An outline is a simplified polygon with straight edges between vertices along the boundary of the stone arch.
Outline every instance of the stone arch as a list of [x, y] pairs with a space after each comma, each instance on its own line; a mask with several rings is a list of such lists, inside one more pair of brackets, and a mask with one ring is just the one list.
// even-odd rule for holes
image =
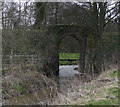
[[[80, 54], [81, 52], [80, 56], [81, 58], [79, 62], [81, 63], [79, 64], [81, 71], [85, 72], [84, 71], [85, 67], [85, 57], [86, 51], [85, 47], [87, 46], [85, 46], [87, 42], [87, 38], [91, 31], [90, 27], [86, 26], [70, 25], [51, 25], [53, 26], [48, 26], [47, 28], [46, 35], [50, 35], [51, 39], [52, 37], [54, 41], [54, 49], [53, 47], [54, 54], [52, 54], [48, 57], [51, 57], [51, 60], [49, 62], [51, 63], [48, 63], [49, 69], [51, 69], [53, 74], [56, 76], [60, 75], [59, 74], [59, 49], [58, 51], [59, 47], [59, 46], [61, 42], [64, 38], [64, 35], [73, 37], [74, 38], [78, 41], [81, 46], [80, 47]], [[50, 72], [49, 74], [51, 74]]]

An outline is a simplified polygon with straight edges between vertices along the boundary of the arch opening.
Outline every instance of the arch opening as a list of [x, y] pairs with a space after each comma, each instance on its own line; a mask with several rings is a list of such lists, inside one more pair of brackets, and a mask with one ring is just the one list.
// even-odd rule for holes
[[[51, 49], [49, 44], [48, 49], [52, 50], [51, 53], [48, 58], [50, 59], [48, 64], [50, 71], [48, 71], [51, 76], [51, 73], [55, 74], [57, 77], [59, 74], [59, 53], [62, 52], [61, 47], [64, 43], [64, 45], [67, 44], [66, 46], [65, 48], [67, 48], [71, 46], [71, 47], [73, 46], [72, 43], [74, 43], [74, 40], [76, 45], [71, 52], [73, 51], [74, 52], [75, 47], [79, 47], [78, 48], [77, 52], [78, 51], [80, 55], [79, 55], [80, 57], [78, 59], [80, 58], [79, 63], [79, 68], [83, 68], [80, 70], [84, 72], [85, 66], [85, 57], [86, 51], [87, 35], [90, 33], [88, 29], [88, 31], [85, 30], [89, 28], [87, 27], [80, 26], [68, 25], [57, 25], [59, 26], [55, 25], [57, 26], [52, 26], [47, 30], [46, 35], [49, 35], [50, 39], [52, 38], [52, 43], [53, 47], [51, 47]], [[70, 50], [69, 51], [72, 49], [69, 49], [67, 50], [66, 51]], [[67, 43], [66, 42], [66, 41], [69, 42]], [[65, 51], [65, 49], [62, 50]], [[68, 41], [66, 40], [70, 40]]]
[[79, 73], [78, 70], [79, 61], [80, 53], [80, 44], [78, 40], [76, 38], [72, 37], [73, 33], [72, 35], [68, 35], [64, 37], [59, 45], [59, 76], [65, 77], [66, 76], [74, 76], [74, 75]]

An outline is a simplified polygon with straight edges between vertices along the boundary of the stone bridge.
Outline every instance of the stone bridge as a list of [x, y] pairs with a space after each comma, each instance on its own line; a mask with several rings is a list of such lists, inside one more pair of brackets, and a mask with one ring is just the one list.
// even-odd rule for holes
[[[59, 75], [59, 47], [61, 43], [65, 37], [70, 36], [74, 38], [78, 41], [80, 49], [80, 57], [79, 64], [80, 62], [79, 66], [81, 71], [84, 72], [85, 66], [85, 62], [86, 48], [88, 35], [92, 34], [92, 30], [91, 27], [87, 26], [70, 25], [53, 25], [49, 26], [45, 28], [46, 30], [45, 36], [49, 36], [50, 38], [48, 41], [49, 42], [52, 44], [46, 45], [46, 46], [48, 50], [52, 51], [51, 53], [52, 53], [51, 55], [50, 52], [48, 51], [49, 55], [47, 63], [45, 65], [44, 69], [48, 76], [49, 75], [53, 74], [57, 76]], [[51, 43], [51, 37], [52, 38], [52, 42]]]

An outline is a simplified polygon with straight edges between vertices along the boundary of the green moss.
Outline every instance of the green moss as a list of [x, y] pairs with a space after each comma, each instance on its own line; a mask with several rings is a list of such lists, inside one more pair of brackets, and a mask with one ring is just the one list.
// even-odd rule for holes
[[47, 85], [46, 82], [43, 82], [43, 84], [46, 88]]
[[4, 91], [2, 88], [2, 93], [5, 94], [7, 93], [5, 89]]
[[26, 90], [25, 86], [20, 83], [18, 84], [16, 84], [13, 86], [16, 91], [21, 94], [22, 93]]
[[94, 48], [94, 39], [93, 35], [89, 35], [88, 38], [88, 40], [89, 48], [92, 49]]

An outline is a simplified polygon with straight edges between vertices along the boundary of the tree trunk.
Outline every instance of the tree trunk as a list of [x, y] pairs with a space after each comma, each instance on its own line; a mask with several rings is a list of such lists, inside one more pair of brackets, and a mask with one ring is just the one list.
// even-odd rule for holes
[[56, 2], [55, 5], [56, 10], [55, 11], [55, 23], [57, 26], [58, 20], [58, 15], [57, 17], [58, 13], [58, 2]]
[[87, 40], [87, 36], [84, 36], [82, 40], [80, 42], [80, 56], [79, 67], [79, 71], [83, 73], [85, 72], [85, 64], [86, 50]]
[[53, 52], [54, 50], [53, 54], [52, 54], [49, 56], [50, 60], [48, 61], [46, 67], [47, 65], [47, 70], [45, 71], [48, 77], [49, 76], [58, 76], [59, 74], [59, 52], [57, 48], [55, 49], [54, 47]]
[[93, 59], [93, 69], [94, 73], [98, 73], [102, 72], [103, 59], [102, 44], [102, 34], [104, 29], [105, 19], [105, 15], [106, 7], [107, 3], [103, 3], [102, 2], [98, 3], [93, 3], [92, 14], [92, 21], [93, 19], [92, 24], [94, 31], [94, 35], [93, 33], [94, 37], [94, 50], [93, 54], [94, 52]]
[[47, 2], [36, 2], [36, 10], [35, 11], [36, 15], [35, 26], [39, 29], [40, 29], [45, 15], [43, 14], [45, 14], [45, 10]]
[[95, 51], [95, 55], [93, 57], [93, 65], [94, 73], [98, 73], [97, 74], [101, 72], [102, 70], [102, 63], [103, 65], [102, 60], [102, 45], [101, 47], [102, 43], [101, 39], [99, 39], [98, 42], [99, 43], [95, 45], [97, 45], [97, 49]]
[[[120, 35], [120, 16], [118, 17], [118, 35]], [[120, 57], [118, 57], [118, 70], [120, 71]], [[118, 46], [118, 56], [120, 56], [120, 53], [119, 52], [120, 52], [120, 42], [118, 42], [118, 44], [119, 46]], [[119, 10], [120, 10], [120, 2], [119, 2]], [[120, 77], [120, 72], [118, 77]], [[119, 15], [120, 15], [120, 14]]]
[[57, 76], [59, 75], [59, 52], [57, 48], [55, 54], [53, 57], [52, 70], [54, 75]]

